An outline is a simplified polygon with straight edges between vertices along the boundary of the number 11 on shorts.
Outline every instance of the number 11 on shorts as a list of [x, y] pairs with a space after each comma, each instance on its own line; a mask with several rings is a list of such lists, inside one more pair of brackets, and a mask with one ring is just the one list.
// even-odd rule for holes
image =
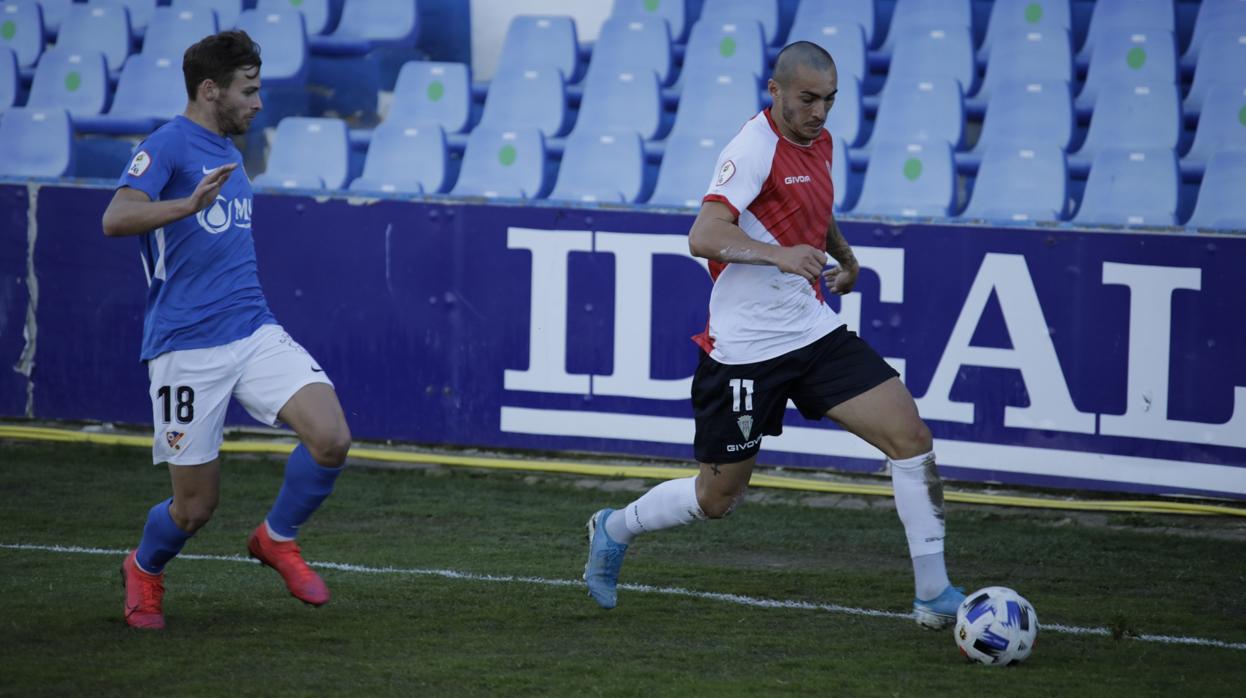
[[747, 411], [751, 412], [753, 408], [754, 381], [750, 379], [737, 379], [730, 380], [730, 384], [733, 398], [733, 412]]

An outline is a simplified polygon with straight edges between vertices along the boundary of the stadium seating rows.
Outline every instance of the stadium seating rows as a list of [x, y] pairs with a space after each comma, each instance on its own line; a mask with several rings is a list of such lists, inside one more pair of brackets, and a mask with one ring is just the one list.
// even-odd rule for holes
[[764, 80], [781, 45], [794, 39], [820, 43], [836, 56], [841, 87], [826, 126], [835, 138], [836, 209], [853, 214], [1110, 225], [1241, 227], [1246, 198], [1225, 193], [1245, 181], [1246, 116], [1246, 0], [994, 0], [701, 0], [616, 0], [594, 43], [584, 44], [571, 17], [524, 15], [513, 18], [501, 49], [500, 67], [487, 85], [474, 83], [468, 65], [405, 60], [390, 81], [394, 89], [379, 97], [385, 78], [336, 113], [317, 113], [307, 95], [313, 62], [415, 48], [418, 26], [417, 0], [381, 3], [357, 0], [0, 0], [0, 138], [67, 138], [46, 148], [49, 163], [32, 164], [39, 154], [29, 143], [4, 143], [0, 174], [36, 176], [73, 175], [74, 135], [122, 134], [131, 140], [182, 110], [179, 53], [201, 36], [232, 25], [246, 29], [264, 46], [265, 116], [272, 140], [257, 186], [324, 188], [386, 193], [469, 195], [697, 206], [718, 152], [745, 120], [771, 101]]

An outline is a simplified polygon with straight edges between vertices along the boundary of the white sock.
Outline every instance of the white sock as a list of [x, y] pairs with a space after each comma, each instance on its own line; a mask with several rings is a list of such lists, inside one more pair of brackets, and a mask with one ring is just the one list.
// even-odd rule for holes
[[293, 538], [284, 536], [274, 531], [272, 527], [268, 523], [266, 518], [265, 520], [265, 526], [269, 537], [276, 542], [287, 542], [295, 539]]
[[696, 496], [696, 476], [687, 478], [666, 481], [656, 486], [634, 501], [608, 518], [606, 524], [606, 530], [611, 539], [623, 544], [630, 544], [636, 535], [687, 524], [707, 518], [701, 509]]
[[915, 575], [915, 594], [918, 599], [925, 601], [932, 600], [944, 591], [950, 584], [946, 570], [944, 557], [943, 553], [933, 553], [912, 558]]
[[943, 557], [945, 528], [942, 483], [937, 472], [934, 452], [907, 459], [890, 461], [896, 507], [904, 527], [914, 565], [916, 594], [919, 599], [928, 600], [938, 595], [949, 584]]

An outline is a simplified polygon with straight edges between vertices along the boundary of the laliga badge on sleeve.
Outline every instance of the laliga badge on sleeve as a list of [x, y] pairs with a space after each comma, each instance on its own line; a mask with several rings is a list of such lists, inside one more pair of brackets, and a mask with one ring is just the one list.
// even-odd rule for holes
[[142, 176], [149, 168], [152, 162], [150, 155], [145, 150], [140, 150], [134, 157], [128, 170], [129, 175], [137, 177]]

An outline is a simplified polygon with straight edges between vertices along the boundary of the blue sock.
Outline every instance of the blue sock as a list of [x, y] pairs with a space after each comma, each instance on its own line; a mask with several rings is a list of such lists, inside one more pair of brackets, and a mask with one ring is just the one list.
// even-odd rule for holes
[[174, 499], [170, 498], [153, 506], [150, 510], [136, 554], [137, 562], [142, 569], [153, 574], [161, 573], [166, 564], [180, 552], [184, 545], [193, 535], [180, 529], [172, 519], [169, 508]]
[[318, 509], [321, 504], [333, 491], [335, 482], [343, 467], [333, 468], [323, 467], [316, 463], [304, 445], [300, 443], [290, 455], [286, 465], [283, 485], [267, 517], [268, 524], [275, 533], [288, 538], [295, 538], [301, 525]]

